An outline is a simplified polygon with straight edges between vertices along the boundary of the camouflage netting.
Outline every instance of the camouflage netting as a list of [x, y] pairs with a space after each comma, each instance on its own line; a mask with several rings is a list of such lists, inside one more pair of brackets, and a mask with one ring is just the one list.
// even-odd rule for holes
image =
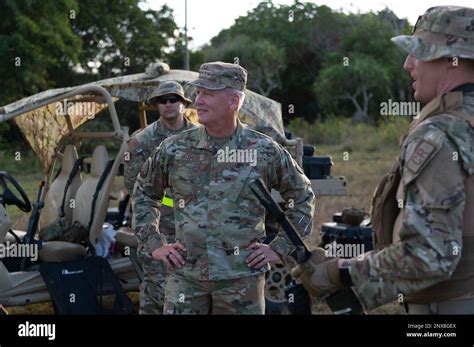
[[[18, 116], [14, 120], [35, 153], [44, 169], [46, 173], [52, 164], [54, 155], [57, 145], [62, 138], [70, 133], [66, 122], [66, 118], [59, 110], [62, 106], [57, 103], [53, 103]], [[106, 105], [93, 102], [87, 102], [93, 106], [94, 112], [90, 113], [85, 117], [69, 112], [73, 128], [76, 129], [93, 117], [107, 106]], [[67, 102], [74, 105], [82, 105], [82, 102], [78, 102], [72, 103], [72, 99]]]
[[[198, 73], [190, 71], [180, 70], [170, 70], [155, 78], [148, 79], [144, 78], [143, 74], [126, 76], [95, 82], [110, 92], [112, 96], [125, 99], [131, 101], [146, 101], [162, 81], [172, 80], [182, 84], [187, 98], [195, 100], [195, 88], [185, 82], [197, 79]], [[254, 129], [270, 136], [280, 143], [283, 143], [285, 138], [280, 103], [260, 95], [247, 89], [246, 91], [246, 98], [239, 115], [240, 119]], [[190, 118], [196, 123], [196, 119]], [[194, 108], [194, 105], [189, 106]]]
[[[4, 116], [15, 115], [15, 121], [41, 162], [43, 168], [47, 171], [52, 163], [56, 146], [69, 132], [63, 112], [65, 108], [73, 107], [69, 111], [75, 129], [92, 119], [107, 106], [100, 97], [87, 96], [68, 99], [66, 104], [62, 101], [47, 105], [49, 100], [83, 86], [49, 90], [20, 100], [3, 107]], [[181, 70], [170, 70], [166, 64], [158, 64], [153, 66], [144, 73], [112, 78], [91, 83], [85, 85], [98, 85], [104, 87], [117, 101], [117, 98], [138, 102], [144, 102], [163, 81], [172, 80], [182, 83], [186, 95], [190, 100], [195, 100], [195, 88], [185, 82], [194, 80], [199, 76], [196, 72]], [[254, 129], [270, 136], [281, 144], [285, 144], [285, 137], [280, 104], [247, 89], [246, 98], [239, 115], [240, 120]], [[195, 110], [189, 110], [188, 114], [193, 122], [197, 122]], [[83, 105], [86, 105], [85, 112], [74, 112]], [[0, 114], [0, 121], [4, 120]], [[189, 106], [194, 109], [194, 104]]]

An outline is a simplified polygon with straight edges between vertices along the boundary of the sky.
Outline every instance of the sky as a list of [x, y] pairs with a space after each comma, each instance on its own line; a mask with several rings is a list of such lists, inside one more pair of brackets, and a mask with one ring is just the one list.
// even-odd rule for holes
[[[243, 16], [250, 10], [256, 7], [262, 0], [187, 0], [188, 4], [188, 33], [194, 39], [190, 46], [191, 49], [196, 49], [207, 43], [222, 30], [230, 27], [239, 16]], [[474, 7], [474, 0], [360, 0], [356, 1], [352, 0], [304, 0], [301, 2], [311, 2], [321, 5], [326, 5], [335, 10], [342, 10], [346, 13], [351, 12], [365, 12], [372, 11], [377, 12], [388, 6], [399, 18], [407, 18], [411, 24], [415, 23], [419, 15], [423, 13], [430, 7], [441, 5], [456, 5], [470, 7]], [[185, 0], [147, 0], [141, 7], [145, 9], [150, 8], [154, 10], [159, 10], [166, 2], [174, 11], [175, 21], [180, 28], [184, 28], [185, 22]], [[292, 4], [295, 0], [273, 0], [273, 4], [281, 4], [288, 5]]]

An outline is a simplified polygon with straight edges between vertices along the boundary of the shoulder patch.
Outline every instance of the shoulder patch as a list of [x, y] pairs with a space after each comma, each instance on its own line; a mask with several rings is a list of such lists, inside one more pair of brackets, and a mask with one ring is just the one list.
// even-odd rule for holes
[[139, 174], [141, 178], [145, 178], [146, 177], [150, 170], [151, 164], [151, 158], [149, 158], [143, 165], [140, 171], [140, 174]]
[[414, 151], [410, 158], [408, 159], [406, 164], [406, 168], [414, 174], [418, 173], [418, 172], [425, 162], [437, 148], [437, 146], [424, 138], [417, 146]]

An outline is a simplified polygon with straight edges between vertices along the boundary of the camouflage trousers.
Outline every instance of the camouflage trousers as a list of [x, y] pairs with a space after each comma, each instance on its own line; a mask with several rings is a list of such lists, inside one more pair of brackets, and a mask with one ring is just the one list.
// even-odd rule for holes
[[139, 315], [162, 315], [163, 313], [164, 302], [166, 282], [166, 266], [160, 261], [153, 260], [148, 257], [141, 256], [140, 260], [142, 264], [143, 276], [143, 280], [140, 286], [139, 311]]
[[187, 279], [181, 276], [175, 275], [170, 275], [167, 282], [165, 296], [164, 314], [264, 314], [265, 310], [264, 287], [264, 273], [259, 275], [236, 279], [213, 281], [198, 281]]
[[[162, 315], [163, 311], [167, 276], [167, 271], [166, 266], [163, 262], [155, 260], [147, 253], [141, 251], [143, 245], [139, 245], [138, 250], [138, 257], [142, 266], [143, 276], [143, 280], [140, 285], [139, 314], [144, 315]], [[162, 232], [165, 237], [167, 242], [171, 243], [175, 242], [174, 237], [174, 221], [170, 214], [172, 211], [165, 211], [160, 223], [160, 232]]]

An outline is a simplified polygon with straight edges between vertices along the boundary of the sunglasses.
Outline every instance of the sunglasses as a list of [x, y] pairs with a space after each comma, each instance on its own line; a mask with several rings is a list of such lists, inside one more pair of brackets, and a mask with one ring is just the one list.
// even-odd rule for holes
[[167, 97], [163, 97], [157, 98], [155, 102], [159, 104], [167, 104], [168, 102], [168, 101], [173, 104], [179, 101], [181, 101], [181, 98], [177, 96], [165, 96]]

